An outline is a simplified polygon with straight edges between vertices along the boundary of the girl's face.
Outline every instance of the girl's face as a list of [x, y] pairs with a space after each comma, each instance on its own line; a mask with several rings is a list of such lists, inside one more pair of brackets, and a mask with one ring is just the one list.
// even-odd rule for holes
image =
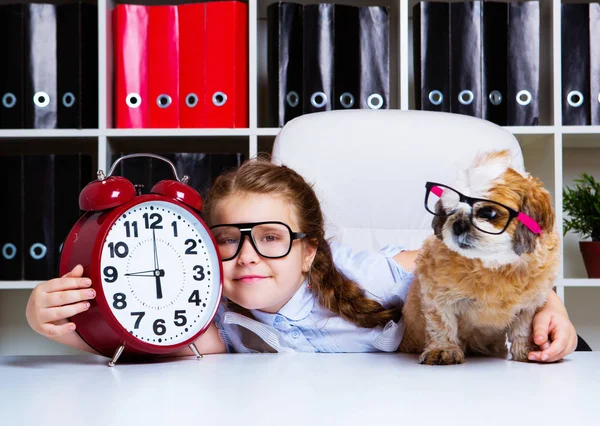
[[[243, 245], [235, 258], [223, 262], [224, 296], [246, 309], [256, 309], [272, 313], [279, 311], [291, 298], [302, 284], [316, 254], [316, 249], [303, 239], [292, 241], [292, 246], [288, 255], [282, 258], [274, 259], [264, 258], [257, 253], [250, 242], [249, 238], [244, 237]], [[225, 224], [250, 223], [268, 221], [278, 221], [287, 224], [293, 232], [304, 232], [299, 228], [294, 207], [281, 196], [266, 194], [243, 194], [237, 193], [224, 199], [217, 203], [211, 216], [211, 226]]]

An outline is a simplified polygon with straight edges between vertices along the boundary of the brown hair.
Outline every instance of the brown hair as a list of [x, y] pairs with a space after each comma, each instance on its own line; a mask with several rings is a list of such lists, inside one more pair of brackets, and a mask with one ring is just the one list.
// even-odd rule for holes
[[385, 325], [390, 320], [399, 318], [401, 310], [400, 306], [389, 309], [384, 308], [380, 303], [368, 298], [361, 287], [338, 271], [334, 264], [329, 244], [325, 238], [324, 220], [319, 201], [312, 187], [295, 171], [287, 167], [274, 164], [265, 159], [252, 159], [247, 161], [238, 169], [227, 173], [217, 178], [207, 197], [204, 209], [209, 223], [213, 225], [211, 217], [217, 203], [233, 194], [240, 193], [272, 194], [282, 196], [292, 204], [295, 209], [301, 232], [307, 233], [307, 242], [317, 248], [315, 259], [308, 274], [311, 290], [324, 308], [361, 327], [370, 328]]

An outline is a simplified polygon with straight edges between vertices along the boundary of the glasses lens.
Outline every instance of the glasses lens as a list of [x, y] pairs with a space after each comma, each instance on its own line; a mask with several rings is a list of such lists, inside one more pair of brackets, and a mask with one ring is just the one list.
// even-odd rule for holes
[[235, 255], [240, 243], [241, 231], [237, 227], [229, 226], [220, 226], [212, 229], [213, 235], [216, 241], [220, 253], [223, 260], [227, 260], [231, 258]]
[[472, 219], [473, 225], [480, 230], [488, 233], [497, 234], [502, 233], [510, 219], [510, 213], [505, 207], [495, 203], [484, 201], [479, 201], [473, 204]]
[[440, 216], [445, 216], [451, 214], [458, 206], [460, 199], [460, 195], [455, 191], [449, 188], [441, 186], [434, 186], [428, 190], [426, 200], [426, 208], [431, 213]]
[[267, 224], [255, 225], [252, 229], [251, 234], [257, 249], [262, 256], [267, 257], [280, 257], [287, 254], [291, 245], [291, 238], [289, 229], [282, 224], [268, 223]]

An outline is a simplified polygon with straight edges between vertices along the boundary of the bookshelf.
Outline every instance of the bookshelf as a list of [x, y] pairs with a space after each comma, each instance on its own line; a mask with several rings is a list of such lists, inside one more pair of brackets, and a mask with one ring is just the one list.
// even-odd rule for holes
[[[55, 153], [85, 151], [93, 154], [95, 167], [105, 170], [110, 167], [110, 156], [116, 152], [172, 152], [177, 149], [192, 152], [243, 152], [248, 158], [270, 149], [279, 129], [267, 127], [267, 32], [266, 7], [274, 0], [249, 0], [249, 128], [233, 129], [112, 129], [112, 32], [111, 11], [115, 5], [114, 0], [95, 0], [99, 10], [99, 125], [97, 129], [73, 130], [66, 129], [46, 130], [0, 130], [0, 155], [26, 152]], [[558, 229], [562, 229], [562, 188], [584, 170], [600, 178], [600, 126], [561, 126], [561, 0], [541, 0], [540, 81], [540, 127], [506, 127], [520, 142], [528, 171], [542, 179], [552, 194], [555, 205]], [[594, 349], [600, 349], [600, 315], [595, 307], [600, 301], [600, 280], [587, 279], [578, 246], [578, 237], [570, 234], [562, 238], [563, 257], [556, 289], [564, 301], [578, 331]], [[388, 6], [390, 13], [390, 102], [392, 108], [405, 110], [414, 108], [414, 95], [412, 63], [412, 8], [417, 0], [339, 0], [342, 4]], [[41, 353], [50, 354], [76, 353], [71, 350], [46, 340], [29, 329], [25, 319], [25, 307], [30, 291], [39, 282], [27, 281], [0, 281], [0, 355]], [[148, 5], [182, 3], [190, 0], [133, 0], [129, 2]], [[318, 0], [298, 0], [302, 4], [318, 3]]]

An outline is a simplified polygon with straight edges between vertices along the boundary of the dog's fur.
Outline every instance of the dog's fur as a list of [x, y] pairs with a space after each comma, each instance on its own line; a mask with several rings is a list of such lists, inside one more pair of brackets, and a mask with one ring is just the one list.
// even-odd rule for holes
[[[511, 343], [511, 355], [514, 360], [527, 362], [529, 350], [540, 350], [531, 340], [533, 315], [544, 303], [553, 285], [559, 261], [559, 240], [550, 196], [538, 179], [519, 173], [510, 167], [510, 155], [507, 150], [479, 155], [455, 188], [462, 193], [473, 197], [494, 200], [532, 217], [542, 228], [541, 235], [534, 234], [515, 218], [503, 234], [497, 235], [486, 234], [473, 227], [468, 218], [469, 206], [461, 204], [453, 214], [447, 217], [435, 216], [433, 222], [434, 234], [426, 240], [417, 257], [415, 275], [403, 309], [405, 333], [398, 351], [421, 353], [420, 363], [436, 365], [464, 363], [465, 353], [475, 353], [499, 357], [507, 357], [506, 337]], [[466, 230], [462, 235], [455, 235], [452, 224], [461, 220]], [[438, 204], [444, 202], [443, 195]]]

